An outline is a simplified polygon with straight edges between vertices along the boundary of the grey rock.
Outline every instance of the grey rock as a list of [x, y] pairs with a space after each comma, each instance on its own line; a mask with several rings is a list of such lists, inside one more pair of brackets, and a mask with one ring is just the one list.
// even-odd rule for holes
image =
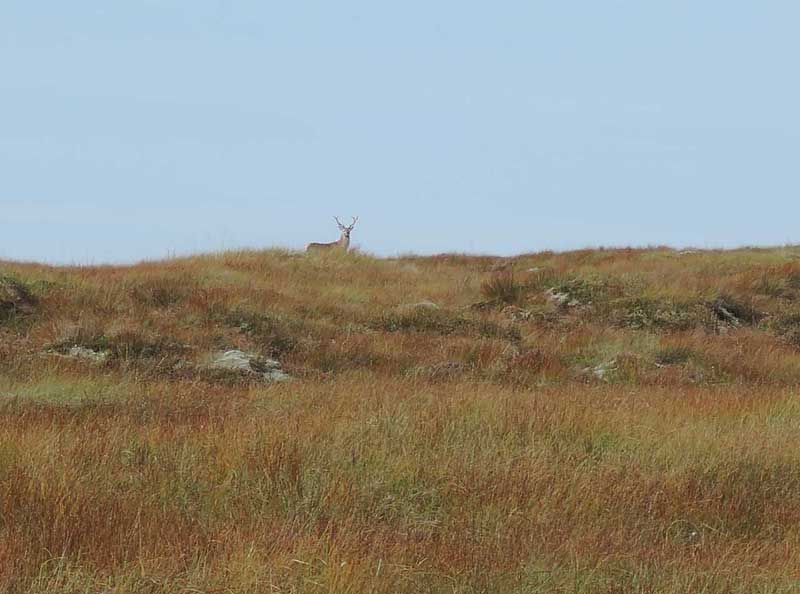
[[66, 356], [70, 358], [86, 360], [98, 365], [101, 365], [107, 362], [110, 357], [110, 353], [107, 351], [98, 351], [77, 345], [72, 347], [67, 351]]
[[417, 309], [421, 309], [436, 310], [441, 309], [439, 305], [431, 301], [427, 300], [423, 300], [419, 302], [399, 305], [397, 309], [400, 311], [409, 311]]
[[290, 375], [280, 369], [274, 369], [269, 371], [262, 373], [262, 377], [269, 382], [284, 382], [293, 380], [294, 378]]
[[593, 376], [602, 381], [606, 381], [613, 372], [617, 370], [617, 362], [615, 358], [610, 361], [601, 363], [593, 367], [588, 367], [583, 369], [584, 374]]
[[545, 291], [545, 295], [550, 302], [553, 303], [559, 307], [576, 307], [582, 304], [577, 299], [571, 298], [569, 294], [556, 291], [557, 290], [551, 288]]
[[741, 322], [729, 309], [722, 305], [718, 305], [714, 308], [720, 318], [729, 323], [735, 327], [741, 327]]
[[520, 307], [512, 305], [510, 305], [503, 308], [502, 313], [503, 315], [513, 321], [525, 321], [529, 320], [533, 317], [533, 313], [530, 311]]
[[284, 372], [281, 368], [280, 362], [274, 359], [264, 358], [249, 354], [239, 350], [230, 350], [221, 352], [212, 353], [207, 359], [206, 364], [208, 368], [213, 369], [235, 371], [251, 375], [258, 375], [268, 382], [281, 382], [293, 379], [290, 375]]

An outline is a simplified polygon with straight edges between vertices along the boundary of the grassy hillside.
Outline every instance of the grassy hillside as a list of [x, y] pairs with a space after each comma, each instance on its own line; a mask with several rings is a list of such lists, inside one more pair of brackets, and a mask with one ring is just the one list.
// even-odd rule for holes
[[[685, 253], [664, 249], [532, 254], [508, 260], [461, 256], [381, 260], [359, 255], [313, 257], [280, 251], [228, 253], [126, 267], [57, 268], [0, 262], [0, 593], [159, 592], [498, 593], [797, 592], [800, 579], [800, 248], [791, 248]], [[294, 380], [269, 384], [259, 375], [210, 367], [212, 353], [236, 349], [278, 363]]]

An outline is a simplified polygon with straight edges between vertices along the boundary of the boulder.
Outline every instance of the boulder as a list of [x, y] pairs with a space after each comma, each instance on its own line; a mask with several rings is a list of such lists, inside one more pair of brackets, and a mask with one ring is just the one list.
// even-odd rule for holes
[[206, 366], [211, 369], [234, 371], [247, 375], [260, 376], [265, 382], [281, 382], [291, 380], [291, 376], [283, 371], [279, 361], [272, 359], [264, 358], [249, 354], [239, 350], [229, 350], [221, 352], [212, 353], [207, 359]]
[[110, 354], [108, 351], [97, 351], [85, 347], [77, 346], [73, 346], [67, 351], [66, 356], [76, 359], [83, 359], [98, 365], [102, 365], [108, 361]]

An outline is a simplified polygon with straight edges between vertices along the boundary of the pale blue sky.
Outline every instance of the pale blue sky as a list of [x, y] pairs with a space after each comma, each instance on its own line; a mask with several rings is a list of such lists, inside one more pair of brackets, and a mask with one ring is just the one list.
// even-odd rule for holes
[[800, 83], [798, 76], [800, 2], [785, 0], [592, 0], [477, 2], [460, 0], [385, 2], [367, 1], [159, 0], [8, 1], [0, 6], [0, 258], [86, 263], [125, 261], [233, 247], [302, 246], [309, 241], [331, 241], [339, 237], [331, 216], [361, 216], [352, 242], [379, 255], [457, 251], [504, 254], [599, 245], [696, 245], [702, 247], [800, 242]]

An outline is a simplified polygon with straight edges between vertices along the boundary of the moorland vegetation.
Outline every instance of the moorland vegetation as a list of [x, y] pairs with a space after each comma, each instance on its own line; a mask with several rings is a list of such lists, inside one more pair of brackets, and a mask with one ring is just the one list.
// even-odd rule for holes
[[[789, 593], [800, 587], [800, 247], [724, 251], [678, 251], [671, 249], [606, 249], [530, 254], [508, 259], [455, 255], [380, 259], [356, 253], [308, 255], [276, 250], [231, 252], [127, 266], [62, 267], [0, 262], [0, 593], [140, 592], [521, 593]], [[207, 365], [211, 354], [235, 350], [278, 363], [291, 380], [269, 383], [262, 375]]]

